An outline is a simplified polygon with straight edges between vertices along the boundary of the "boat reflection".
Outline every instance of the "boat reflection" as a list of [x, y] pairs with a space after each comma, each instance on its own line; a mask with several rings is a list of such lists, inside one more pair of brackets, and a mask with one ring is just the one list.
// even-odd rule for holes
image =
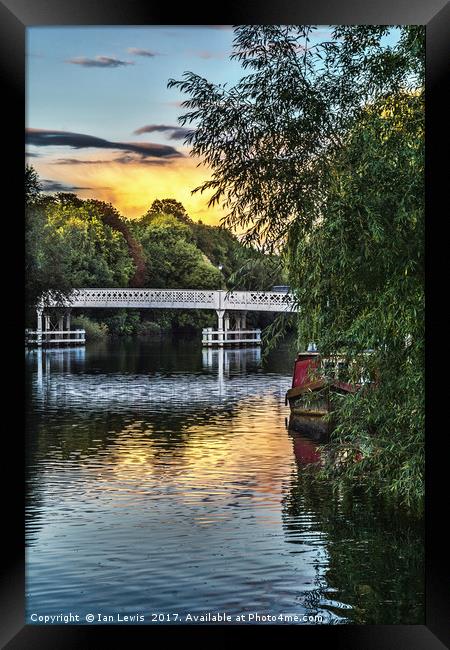
[[295, 459], [298, 466], [304, 466], [312, 464], [319, 463], [321, 459], [320, 451], [317, 442], [306, 436], [295, 432], [290, 432], [293, 442], [293, 447]]

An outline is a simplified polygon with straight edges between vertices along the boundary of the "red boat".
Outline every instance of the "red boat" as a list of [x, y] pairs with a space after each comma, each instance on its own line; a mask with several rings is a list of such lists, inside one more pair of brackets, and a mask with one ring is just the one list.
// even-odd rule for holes
[[[303, 353], [299, 353], [294, 365], [292, 388], [286, 392], [285, 404], [289, 404], [291, 412], [289, 427], [307, 434], [312, 435], [316, 440], [327, 436], [331, 430], [332, 424], [327, 417], [331, 410], [332, 394], [347, 394], [354, 393], [360, 388], [362, 384], [353, 384], [340, 380], [335, 377], [330, 379], [325, 376], [326, 371], [330, 369], [330, 360], [322, 360], [319, 353], [310, 351]], [[336, 362], [333, 369], [335, 375], [339, 376], [339, 371], [345, 369], [345, 362]]]

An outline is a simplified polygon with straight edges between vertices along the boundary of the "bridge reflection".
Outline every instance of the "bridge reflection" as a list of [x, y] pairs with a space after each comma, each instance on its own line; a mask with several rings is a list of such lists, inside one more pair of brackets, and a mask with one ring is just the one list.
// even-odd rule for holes
[[115, 406], [144, 409], [147, 405], [176, 399], [177, 403], [184, 402], [192, 407], [202, 404], [222, 403], [226, 400], [236, 401], [252, 395], [259, 395], [272, 386], [267, 377], [257, 376], [261, 366], [261, 348], [219, 349], [208, 348], [201, 351], [201, 364], [197, 373], [187, 374], [177, 369], [159, 371], [154, 368], [136, 368], [136, 372], [121, 374], [103, 373], [100, 368], [89, 368], [87, 362], [89, 354], [85, 348], [30, 349], [25, 352], [29, 360], [35, 367], [35, 396], [53, 407], [76, 406], [99, 409]]

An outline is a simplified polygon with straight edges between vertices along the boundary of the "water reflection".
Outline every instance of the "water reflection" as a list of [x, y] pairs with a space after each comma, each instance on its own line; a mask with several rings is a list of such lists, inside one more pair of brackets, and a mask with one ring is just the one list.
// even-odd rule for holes
[[[127, 373], [125, 377], [122, 373], [100, 372], [98, 368], [93, 369], [94, 378], [87, 383], [84, 370], [85, 348], [66, 348], [65, 349], [29, 350], [27, 354], [30, 363], [36, 363], [36, 395], [49, 407], [60, 408], [72, 405], [76, 408], [80, 406], [82, 397], [83, 408], [98, 408], [126, 404], [132, 409], [137, 407], [145, 409], [149, 403], [185, 400], [194, 403], [216, 403], [230, 400], [238, 400], [249, 396], [261, 383], [258, 378], [249, 376], [246, 381], [241, 381], [247, 372], [251, 373], [260, 369], [261, 357], [261, 348], [221, 349], [212, 349], [202, 350], [202, 371], [194, 374], [184, 374], [178, 370], [172, 372], [167, 369], [155, 369], [150, 366], [146, 372]], [[239, 382], [232, 381], [234, 377], [239, 377]], [[211, 377], [217, 378], [214, 383], [210, 382]]]
[[[309, 440], [292, 437], [285, 429], [284, 393], [289, 382], [292, 354], [288, 349], [262, 366], [260, 350], [202, 350], [194, 344], [146, 344], [133, 342], [84, 348], [29, 352], [27, 546], [27, 613], [57, 613], [65, 609], [78, 612], [128, 613], [156, 611], [180, 613], [208, 611], [321, 614], [325, 622], [400, 620], [412, 598], [417, 598], [421, 579], [420, 566], [398, 560], [399, 545], [405, 542], [405, 529], [399, 530], [388, 519], [380, 526], [375, 517], [364, 518], [364, 500], [349, 503], [306, 481], [302, 468], [314, 458], [315, 446]], [[391, 561], [399, 564], [387, 581], [380, 557], [390, 553], [385, 544], [372, 562], [371, 544], [379, 545], [388, 533], [393, 541]], [[389, 589], [404, 605], [388, 614]], [[419, 534], [409, 523], [409, 543], [421, 550]], [[368, 586], [380, 599], [377, 604], [370, 601]], [[417, 606], [409, 618], [421, 615]]]
[[301, 554], [314, 543], [320, 547], [324, 539], [327, 555], [323, 574], [317, 576], [314, 589], [310, 592], [307, 602], [312, 609], [326, 608], [344, 621], [358, 624], [397, 623], [411, 624], [424, 622], [424, 559], [423, 555], [424, 533], [421, 523], [385, 509], [378, 499], [370, 498], [356, 490], [324, 491], [323, 487], [310, 479], [303, 469], [311, 456], [311, 447], [316, 445], [298, 434], [293, 434], [293, 442], [298, 464], [291, 476], [290, 488], [283, 497], [283, 524], [287, 542], [294, 545]]

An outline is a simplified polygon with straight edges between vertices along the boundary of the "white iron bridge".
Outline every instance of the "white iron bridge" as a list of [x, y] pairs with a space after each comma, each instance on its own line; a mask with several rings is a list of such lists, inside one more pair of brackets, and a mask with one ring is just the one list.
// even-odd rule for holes
[[[251, 291], [202, 290], [192, 289], [107, 289], [83, 288], [72, 291], [66, 302], [67, 306], [75, 308], [144, 308], [155, 309], [159, 308], [168, 309], [207, 309], [228, 311], [233, 310], [283, 312], [292, 310], [294, 303], [292, 294], [283, 292]], [[47, 306], [60, 306], [62, 303], [50, 299]]]
[[[80, 335], [80, 330], [70, 331], [70, 315], [72, 309], [113, 308], [204, 310], [216, 310], [218, 321], [217, 331], [208, 330], [208, 334], [202, 333], [209, 343], [221, 346], [228, 343], [249, 343], [260, 342], [259, 330], [246, 330], [246, 315], [247, 311], [270, 312], [291, 312], [296, 309], [293, 294], [282, 291], [237, 291], [190, 289], [110, 288], [76, 288], [62, 301], [52, 297], [51, 291], [37, 309], [37, 331], [28, 330], [28, 336], [39, 345], [47, 341], [55, 344], [59, 340], [69, 342], [84, 342], [84, 335]], [[53, 308], [59, 308], [56, 323], [52, 320]]]

